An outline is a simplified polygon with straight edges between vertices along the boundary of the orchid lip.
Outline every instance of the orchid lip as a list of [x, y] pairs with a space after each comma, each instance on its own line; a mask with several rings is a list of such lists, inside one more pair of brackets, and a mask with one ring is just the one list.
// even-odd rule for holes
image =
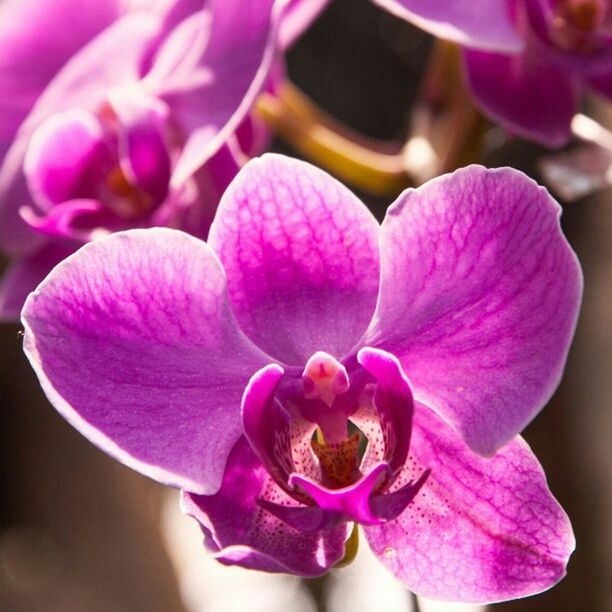
[[413, 408], [410, 388], [397, 359], [385, 351], [365, 347], [351, 361], [353, 372], [327, 352], [317, 351], [308, 359], [301, 376], [301, 385], [295, 385], [296, 373], [286, 372], [275, 363], [264, 367], [251, 378], [243, 398], [243, 425], [247, 439], [272, 478], [283, 491], [302, 506], [286, 507], [265, 499], [259, 500], [262, 507], [296, 528], [310, 530], [344, 521], [352, 521], [367, 525], [381, 524], [412, 500], [426, 479], [410, 484], [398, 497], [398, 491], [389, 492], [407, 458]]

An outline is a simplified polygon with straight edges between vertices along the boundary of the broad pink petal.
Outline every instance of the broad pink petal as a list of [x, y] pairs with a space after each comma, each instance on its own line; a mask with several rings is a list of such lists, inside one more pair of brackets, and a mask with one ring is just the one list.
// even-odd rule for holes
[[50, 401], [64, 417], [95, 444], [125, 464], [157, 480], [208, 494], [218, 489], [229, 452], [240, 435], [240, 398], [250, 375], [271, 360], [248, 342], [236, 325], [226, 297], [225, 277], [216, 257], [205, 243], [176, 230], [158, 229], [124, 231], [90, 243], [60, 264], [27, 300], [22, 315], [25, 331], [24, 348]]
[[98, 106], [105, 98], [109, 88], [122, 86], [134, 83], [141, 77], [141, 63], [148, 47], [160, 30], [162, 23], [160, 18], [152, 14], [139, 13], [126, 15], [114, 23], [85, 46], [65, 64], [41, 95], [19, 134], [26, 128], [31, 130], [50, 114], [77, 107], [81, 107], [90, 110], [98, 110]]
[[336, 564], [344, 555], [344, 544], [349, 534], [346, 525], [333, 529], [305, 533], [298, 531], [259, 506], [257, 501], [261, 496], [272, 495], [276, 485], [259, 462], [245, 440], [241, 439], [231, 453], [220, 492], [212, 496], [199, 496], [184, 491], [182, 499], [183, 510], [199, 522], [205, 535], [205, 545], [221, 563], [272, 572], [285, 572], [309, 577], [321, 575]]
[[470, 48], [479, 49], [496, 50], [502, 52], [516, 52], [522, 50], [523, 42], [513, 22], [510, 1], [505, 0], [373, 0], [375, 4], [427, 31], [437, 37], [451, 41]]
[[[190, 50], [195, 46], [204, 50], [201, 54], [188, 53], [181, 63], [181, 71], [188, 75], [190, 82], [183, 81], [181, 87], [173, 87], [171, 83], [159, 79], [155, 65], [147, 78], [153, 90], [169, 104], [180, 127], [189, 138], [177, 163], [172, 181], [173, 186], [180, 184], [217, 151], [230, 135], [234, 133], [252, 108], [257, 96], [266, 85], [276, 61], [278, 27], [283, 3], [270, 0], [246, 3], [242, 0], [210, 0], [198, 24], [198, 14], [190, 18], [191, 27], [185, 27], [171, 44]], [[193, 34], [204, 31], [195, 40]]]
[[577, 110], [577, 88], [567, 70], [548, 62], [535, 51], [516, 55], [504, 55], [477, 51], [465, 50], [464, 55], [468, 81], [474, 97], [484, 112], [510, 132], [553, 148], [564, 145], [570, 137], [570, 122]]
[[314, 352], [324, 351], [339, 358], [351, 350], [364, 331], [374, 309], [379, 283], [378, 223], [364, 205], [346, 188], [324, 172], [307, 163], [276, 155], [267, 155], [247, 163], [223, 196], [209, 235], [210, 244], [219, 255], [227, 272], [230, 298], [240, 324], [253, 341], [276, 358], [291, 364], [304, 364]]
[[38, 97], [57, 72], [76, 52], [116, 19], [120, 13], [120, 2], [116, 0], [3, 0], [0, 4], [0, 109], [0, 161], [23, 119], [27, 116]]
[[382, 227], [382, 268], [380, 298], [366, 344], [380, 347], [398, 356], [416, 398], [432, 408], [457, 429], [471, 448], [482, 454], [491, 454], [521, 431], [549, 400], [561, 377], [577, 317], [583, 280], [577, 259], [559, 228], [560, 208], [547, 192], [517, 170], [507, 168], [492, 170], [474, 166], [434, 179], [419, 189], [405, 191], [390, 208]]
[[41, 282], [54, 266], [67, 257], [73, 251], [72, 244], [65, 242], [50, 242], [28, 257], [12, 261], [0, 280], [0, 321], [17, 321], [24, 303], [29, 293]]
[[525, 442], [518, 437], [489, 460], [475, 455], [444, 422], [426, 407], [417, 404], [409, 463], [401, 478], [408, 481], [416, 478], [424, 468], [431, 468], [431, 473], [419, 493], [397, 519], [380, 526], [366, 527], [366, 536], [375, 554], [409, 589], [422, 596], [441, 600], [485, 603], [510, 599], [537, 593], [551, 587], [565, 575], [566, 564], [575, 544], [570, 523], [565, 513], [549, 491], [543, 470]]

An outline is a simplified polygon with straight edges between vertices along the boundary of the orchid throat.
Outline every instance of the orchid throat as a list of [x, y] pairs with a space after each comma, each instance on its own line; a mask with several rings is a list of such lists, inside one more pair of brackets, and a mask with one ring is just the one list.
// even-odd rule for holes
[[[427, 470], [416, 481], [398, 484], [397, 480], [408, 456], [413, 410], [412, 394], [399, 363], [392, 355], [376, 349], [366, 348], [359, 352], [355, 367], [350, 371], [331, 355], [319, 351], [310, 357], [300, 379], [273, 363], [252, 376], [243, 399], [243, 422], [246, 435], [253, 449], [284, 494], [277, 500], [261, 499], [259, 505], [295, 528], [308, 531], [330, 527], [347, 520], [367, 525], [381, 524], [397, 517], [416, 495], [428, 476]], [[286, 505], [287, 497], [300, 505]]]

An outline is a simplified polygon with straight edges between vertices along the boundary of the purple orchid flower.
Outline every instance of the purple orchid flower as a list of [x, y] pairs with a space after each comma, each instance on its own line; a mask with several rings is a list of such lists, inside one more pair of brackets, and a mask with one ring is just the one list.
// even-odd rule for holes
[[316, 14], [317, 2], [305, 13], [303, 3], [268, 0], [246, 3], [236, 0], [120, 1], [44, 0], [8, 0], [0, 5], [0, 78], [3, 113], [0, 122], [0, 247], [14, 260], [0, 287], [0, 319], [16, 318], [27, 295], [58, 262], [87, 241], [114, 231], [136, 227], [171, 226], [205, 237], [221, 194], [245, 160], [263, 151], [268, 143], [267, 131], [249, 112], [258, 93], [265, 87], [274, 88], [282, 70], [276, 51], [279, 26], [283, 45], [288, 46]]
[[382, 227], [351, 192], [318, 168], [275, 154], [248, 162], [223, 196], [207, 244], [179, 231], [162, 228], [121, 232], [87, 245], [57, 266], [26, 302], [23, 312], [26, 352], [50, 401], [71, 424], [106, 452], [149, 477], [183, 489], [183, 509], [201, 523], [207, 546], [222, 563], [309, 576], [321, 575], [343, 559], [351, 522], [360, 523], [375, 554], [408, 588], [423, 596], [458, 601], [489, 602], [533, 594], [561, 580], [575, 543], [568, 518], [549, 491], [542, 468], [519, 433], [549, 399], [559, 381], [577, 317], [582, 283], [579, 265], [559, 228], [560, 209], [548, 193], [518, 171], [472, 166], [404, 192], [390, 208]]
[[447, 0], [374, 0], [380, 5], [438, 36], [457, 42], [465, 47], [464, 57], [468, 81], [475, 99], [485, 112], [511, 132], [554, 148], [564, 145], [570, 137], [571, 120], [577, 112], [580, 95], [587, 87], [609, 99], [612, 98], [612, 4], [607, 0], [499, 0], [483, 2]]
[[565, 145], [570, 136], [571, 120], [577, 112], [580, 95], [588, 87], [608, 98], [612, 98], [612, 5], [606, 0], [526, 0], [516, 10], [516, 24], [525, 41], [525, 51], [517, 55], [505, 55], [467, 49], [464, 54], [468, 80], [475, 98], [485, 111], [509, 130], [553, 148]]

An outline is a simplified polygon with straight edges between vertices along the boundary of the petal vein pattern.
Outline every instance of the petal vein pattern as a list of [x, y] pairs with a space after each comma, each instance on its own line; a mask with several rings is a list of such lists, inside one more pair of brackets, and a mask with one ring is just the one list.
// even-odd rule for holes
[[564, 577], [568, 558], [574, 549], [575, 543], [568, 517], [549, 491], [542, 468], [525, 442], [518, 437], [490, 459], [476, 456], [444, 422], [426, 407], [417, 404], [410, 456], [399, 482], [412, 479], [427, 465], [431, 470], [431, 475], [415, 499], [396, 520], [374, 527], [366, 527], [366, 536], [376, 555], [410, 589], [424, 596], [436, 599], [480, 603], [491, 603], [543, 591]]
[[209, 242], [218, 254], [228, 275], [228, 285], [233, 308], [243, 329], [263, 349], [278, 359], [292, 365], [303, 365], [317, 349], [342, 357], [353, 348], [366, 328], [374, 309], [379, 283], [378, 224], [370, 212], [349, 190], [317, 168], [303, 162], [276, 155], [266, 155], [246, 166], [224, 195], [209, 234]]
[[484, 603], [540, 592], [562, 579], [574, 543], [570, 522], [549, 491], [540, 465], [516, 433], [539, 411], [559, 380], [576, 319], [582, 282], [579, 266], [559, 227], [559, 207], [544, 190], [516, 170], [469, 167], [402, 194], [390, 209], [381, 230], [363, 204], [325, 173], [301, 162], [270, 154], [246, 165], [227, 191], [213, 225], [210, 246], [180, 232], [166, 229], [127, 231], [93, 242], [58, 266], [28, 299], [24, 311], [25, 349], [51, 402], [73, 425], [110, 454], [151, 477], [183, 488], [183, 509], [201, 524], [207, 546], [221, 562], [268, 571], [287, 571], [306, 576], [318, 576], [351, 555], [344, 549], [353, 523], [361, 524], [375, 553], [411, 590], [430, 597]]
[[427, 404], [458, 430], [472, 448], [482, 454], [491, 454], [521, 431], [549, 399], [559, 381], [576, 322], [582, 290], [580, 266], [559, 229], [560, 208], [547, 192], [522, 174], [512, 169], [488, 170], [472, 167], [435, 179], [417, 190], [407, 190], [389, 210], [382, 228], [382, 270], [380, 296], [366, 342], [394, 353], [400, 360], [417, 398]]
[[246, 339], [237, 326], [227, 303], [224, 273], [209, 246], [181, 232], [159, 228], [118, 233], [90, 244], [60, 264], [28, 300], [23, 311], [26, 350], [44, 389], [59, 411], [92, 442], [128, 465], [160, 481], [199, 493], [212, 493], [219, 487], [227, 458], [241, 432], [239, 410], [240, 397], [252, 371], [271, 361]]

